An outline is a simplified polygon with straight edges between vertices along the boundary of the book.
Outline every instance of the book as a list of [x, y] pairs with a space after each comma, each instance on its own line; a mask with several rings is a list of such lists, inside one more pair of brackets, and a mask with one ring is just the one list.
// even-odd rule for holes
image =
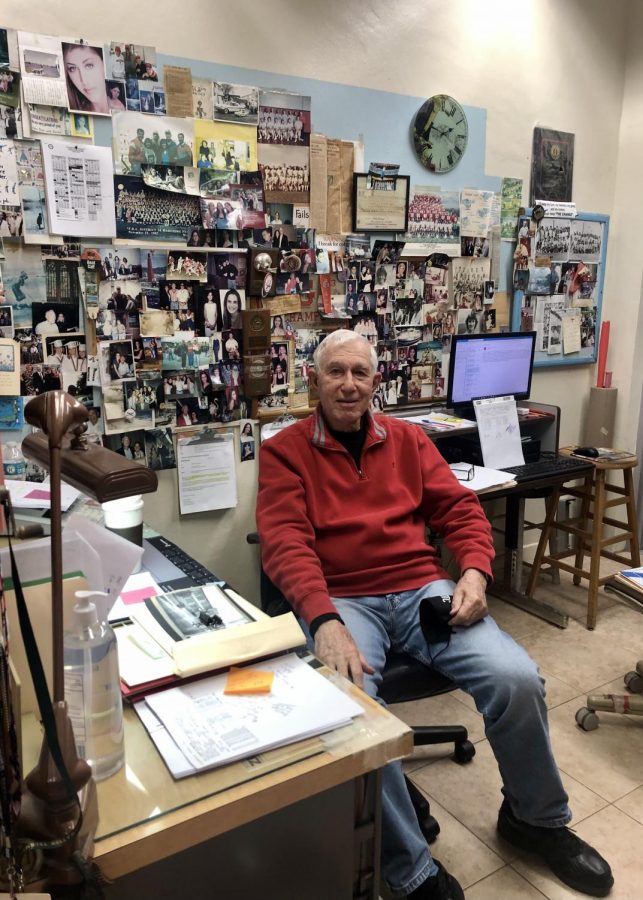
[[622, 584], [635, 591], [643, 596], [643, 566], [636, 568], [622, 571], [614, 575], [614, 580], [620, 584]]

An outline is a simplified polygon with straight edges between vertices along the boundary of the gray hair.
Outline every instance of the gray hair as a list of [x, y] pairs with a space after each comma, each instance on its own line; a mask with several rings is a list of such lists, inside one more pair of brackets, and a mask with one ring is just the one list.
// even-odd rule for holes
[[377, 370], [377, 355], [374, 347], [370, 344], [365, 336], [347, 329], [338, 329], [327, 335], [319, 344], [315, 350], [313, 356], [313, 363], [315, 370], [319, 372], [322, 369], [326, 355], [336, 347], [348, 342], [359, 342], [364, 344], [368, 349], [372, 372], [374, 375]]

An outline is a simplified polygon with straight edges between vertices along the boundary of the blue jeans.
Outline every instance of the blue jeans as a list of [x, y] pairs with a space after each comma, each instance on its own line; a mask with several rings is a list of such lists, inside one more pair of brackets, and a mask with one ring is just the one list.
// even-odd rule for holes
[[[428, 644], [420, 627], [419, 608], [421, 599], [428, 596], [452, 594], [455, 586], [452, 581], [436, 580], [419, 589], [392, 594], [355, 598], [332, 598], [338, 612], [366, 660], [374, 667], [375, 673], [364, 677], [364, 690], [384, 705], [377, 696], [387, 651], [395, 648], [431, 666], [445, 674], [474, 698], [478, 710], [484, 717], [486, 735], [496, 757], [503, 782], [503, 792], [517, 818], [530, 824], [551, 827], [567, 824], [571, 818], [568, 802], [553, 756], [549, 739], [543, 682], [534, 663], [523, 649], [501, 630], [490, 616], [469, 627], [455, 627], [448, 643]], [[394, 894], [405, 894], [414, 890], [436, 870], [426, 842], [419, 828], [406, 786], [400, 762], [392, 762], [383, 769], [382, 806], [383, 820], [381, 866], [383, 876]]]

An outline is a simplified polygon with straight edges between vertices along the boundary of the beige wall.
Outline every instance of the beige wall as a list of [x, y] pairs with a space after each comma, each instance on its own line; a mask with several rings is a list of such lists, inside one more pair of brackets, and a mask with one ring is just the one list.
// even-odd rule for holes
[[[224, 0], [158, 0], [153, 4], [114, 0], [106, 7], [93, 0], [3, 0], [1, 17], [5, 26], [104, 40], [119, 37], [154, 45], [164, 53], [422, 96], [442, 91], [455, 95], [463, 104], [484, 107], [488, 112], [486, 168], [489, 174], [519, 176], [528, 184], [532, 129], [538, 124], [576, 133], [574, 199], [581, 210], [613, 215], [603, 317], [611, 319], [614, 337], [609, 362], [619, 391], [617, 442], [634, 447], [642, 371], [636, 348], [641, 346], [641, 327], [636, 329], [641, 288], [641, 149], [642, 129], [643, 5], [636, 0], [422, 0], [297, 0]], [[579, 440], [588, 390], [595, 378], [594, 367], [536, 372], [533, 397], [562, 407], [562, 442]], [[223, 565], [242, 570], [249, 558], [245, 548], [237, 555], [236, 539], [224, 538]], [[217, 534], [226, 534], [241, 513], [216, 516]], [[167, 488], [163, 508], [170, 514], [171, 491]], [[253, 505], [252, 493], [244, 490], [244, 502]], [[243, 516], [244, 526], [252, 521], [250, 509]], [[198, 537], [208, 537], [205, 521]]]

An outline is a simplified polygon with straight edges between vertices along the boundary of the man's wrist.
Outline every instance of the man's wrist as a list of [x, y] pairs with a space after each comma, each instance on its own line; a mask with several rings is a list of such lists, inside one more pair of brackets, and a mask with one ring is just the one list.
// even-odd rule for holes
[[488, 574], [481, 570], [474, 567], [469, 567], [462, 572], [462, 577], [466, 576], [470, 573], [483, 579], [486, 586], [491, 583], [491, 578]]
[[320, 615], [314, 618], [309, 625], [309, 632], [314, 641], [314, 639], [319, 627], [329, 621], [339, 621], [340, 625], [344, 623], [338, 612], [329, 612]]

